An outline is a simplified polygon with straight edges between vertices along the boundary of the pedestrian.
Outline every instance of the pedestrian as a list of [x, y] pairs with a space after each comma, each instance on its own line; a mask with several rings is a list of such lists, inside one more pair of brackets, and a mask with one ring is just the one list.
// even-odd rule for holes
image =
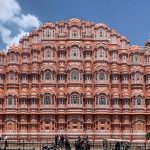
[[5, 149], [8, 147], [7, 136], [5, 136]]
[[55, 135], [55, 144], [57, 148], [58, 140], [58, 135]]
[[71, 150], [71, 147], [69, 141], [67, 137], [65, 137], [65, 150]]

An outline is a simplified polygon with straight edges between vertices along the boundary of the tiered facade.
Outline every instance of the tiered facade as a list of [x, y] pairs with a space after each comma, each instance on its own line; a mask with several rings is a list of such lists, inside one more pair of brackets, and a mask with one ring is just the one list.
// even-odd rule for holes
[[9, 49], [7, 53], [0, 51], [0, 134], [19, 139], [26, 138], [29, 140], [41, 140], [49, 137], [57, 133], [62, 133], [67, 134], [70, 138], [77, 137], [77, 135], [89, 135], [91, 139], [97, 140], [105, 138], [110, 139], [145, 140], [145, 133], [150, 131], [150, 51], [148, 45], [144, 47], [134, 46], [130, 46], [127, 39], [105, 25], [101, 23], [95, 24], [92, 22], [84, 21], [74, 18], [67, 21], [62, 21], [54, 23], [47, 23], [32, 31], [28, 36], [24, 36], [20, 41], [18, 46], [13, 45]]

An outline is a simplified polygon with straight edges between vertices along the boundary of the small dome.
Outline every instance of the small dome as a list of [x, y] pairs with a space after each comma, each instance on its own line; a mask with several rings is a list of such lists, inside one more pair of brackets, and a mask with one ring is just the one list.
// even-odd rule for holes
[[72, 23], [70, 24], [75, 23], [80, 23], [81, 22], [80, 19], [74, 18], [70, 18], [72, 19], [69, 19], [68, 23]]
[[108, 29], [108, 26], [105, 24], [103, 23], [99, 23], [94, 26], [97, 28], [101, 28], [99, 27], [106, 28]]
[[54, 24], [50, 22], [46, 22], [48, 23], [44, 23], [42, 26], [43, 28], [52, 27], [54, 26]]
[[65, 73], [65, 68], [61, 67], [59, 69], [59, 73]]
[[8, 50], [8, 52], [19, 52], [19, 47], [18, 46], [14, 44], [15, 45], [10, 46]]
[[58, 93], [58, 98], [65, 98], [66, 97], [64, 93], [62, 91]]

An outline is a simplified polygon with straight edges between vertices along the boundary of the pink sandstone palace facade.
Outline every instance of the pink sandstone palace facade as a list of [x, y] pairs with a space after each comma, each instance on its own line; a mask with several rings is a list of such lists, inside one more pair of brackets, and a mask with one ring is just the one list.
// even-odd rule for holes
[[115, 31], [110, 29], [107, 25], [100, 23], [96, 24], [92, 22], [79, 20], [75, 18], [69, 20], [61, 21], [55, 23], [46, 23], [34, 30], [28, 35], [20, 39], [18, 46], [14, 45], [9, 48], [7, 53], [0, 51], [0, 134], [17, 139], [22, 139], [24, 138], [38, 140], [46, 139], [55, 134], [67, 134], [70, 138], [84, 135], [88, 135], [92, 139], [98, 140], [103, 138], [112, 139], [141, 140], [145, 140], [145, 135], [150, 129], [150, 50], [149, 43], [142, 47], [138, 46], [130, 46], [129, 40]]

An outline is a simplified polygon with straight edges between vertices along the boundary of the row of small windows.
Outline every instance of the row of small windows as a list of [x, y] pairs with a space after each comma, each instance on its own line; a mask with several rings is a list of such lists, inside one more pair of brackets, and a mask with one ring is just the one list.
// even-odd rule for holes
[[[142, 73], [138, 72], [132, 73], [130, 75], [126, 74], [118, 75], [120, 74], [113, 74], [109, 75], [109, 73], [105, 71], [101, 70], [102, 71], [97, 71], [93, 74], [95, 75], [89, 74], [84, 74], [83, 71], [80, 71], [76, 69], [73, 69], [67, 73], [67, 77], [65, 74], [60, 74], [56, 75], [56, 72], [48, 70], [42, 73], [41, 75], [41, 79], [44, 80], [48, 81], [51, 80], [57, 80], [55, 79], [62, 80], [67, 80], [65, 79], [72, 80], [90, 80], [94, 79], [96, 81], [108, 81], [109, 79], [113, 81], [128, 81], [131, 77], [131, 81], [138, 81], [136, 82], [144, 81], [145, 78], [145, 81], [150, 81], [150, 74], [145, 75], [145, 77]], [[35, 80], [40, 80], [40, 76], [37, 74], [27, 75], [29, 74], [21, 74], [15, 73], [11, 71], [6, 76], [6, 80], [12, 81], [15, 80], [21, 79], [23, 81], [28, 81], [30, 79], [34, 81]], [[0, 75], [0, 81], [4, 81], [5, 79], [5, 75], [1, 74]]]
[[[83, 54], [82, 50], [77, 47], [72, 47], [68, 52], [68, 59], [80, 60], [83, 59]], [[97, 60], [107, 60], [108, 62], [109, 51], [102, 48], [99, 49], [94, 51], [94, 59]], [[127, 63], [128, 57], [126, 54], [121, 54], [119, 58], [118, 56], [118, 53], [116, 51], [112, 51], [114, 52], [111, 52], [111, 61], [113, 61], [117, 62], [120, 57], [121, 63]], [[55, 51], [53, 49], [47, 48], [46, 49], [42, 51], [43, 55], [43, 60], [54, 60], [55, 56]], [[9, 63], [18, 63], [19, 61], [19, 55], [13, 52], [9, 54]], [[134, 54], [132, 55], [131, 56], [131, 63], [134, 64], [140, 64], [141, 60], [142, 62], [140, 55], [138, 54]], [[87, 50], [84, 54], [85, 59], [89, 58], [89, 60], [91, 59], [92, 61], [92, 52], [88, 51]], [[38, 61], [38, 52], [33, 52], [32, 55], [32, 61]], [[23, 54], [22, 57], [23, 62], [29, 62], [29, 54]], [[144, 61], [145, 65], [150, 65], [150, 56], [145, 56]], [[65, 59], [66, 55], [67, 54], [63, 51], [64, 52], [60, 52], [59, 57]], [[0, 64], [4, 64], [4, 57], [0, 56]]]
[[[69, 38], [74, 39], [80, 39], [81, 37], [81, 30], [76, 27], [72, 27], [70, 30], [69, 34]], [[55, 29], [53, 28], [47, 28], [45, 29], [44, 29], [42, 34], [42, 38], [47, 38], [54, 39], [55, 37]], [[94, 36], [96, 39], [107, 38], [108, 36], [107, 30], [106, 32], [103, 28], [99, 28], [101, 29], [95, 30], [94, 35]], [[87, 27], [89, 28], [86, 28], [85, 32], [86, 34], [84, 35], [89, 36], [90, 36], [92, 32], [91, 28]], [[63, 26], [59, 28], [59, 33], [61, 37], [61, 35], [65, 35], [64, 32], [64, 28]], [[112, 42], [115, 42], [116, 44], [116, 38], [115, 40], [113, 37]]]
[[[83, 96], [77, 93], [73, 93], [69, 96], [68, 97], [68, 104], [83, 104]], [[95, 96], [95, 105], [100, 105], [102, 106], [111, 104], [110, 103], [110, 98], [108, 96], [101, 94], [103, 95]], [[41, 105], [54, 105], [55, 103], [55, 97], [56, 96], [47, 94], [41, 100]], [[138, 97], [133, 97], [132, 100], [133, 105], [139, 106], [137, 105], [143, 105], [145, 104], [144, 99], [140, 96], [136, 96]], [[112, 99], [111, 101], [112, 105], [120, 105], [122, 103], [124, 105], [129, 105], [130, 103], [129, 99], [125, 99], [121, 101], [118, 99]], [[10, 96], [7, 98], [6, 105], [9, 106], [16, 106], [17, 104], [17, 97]], [[28, 101], [27, 98], [23, 98], [21, 99], [20, 100], [20, 104], [23, 105], [27, 105]], [[33, 98], [31, 99], [30, 100], [30, 104], [33, 105], [37, 105], [38, 101], [37, 99]], [[61, 105], [65, 104], [65, 99], [61, 98], [59, 99], [58, 100], [58, 104], [62, 104]], [[85, 104], [92, 104], [92, 99], [85, 99]], [[147, 100], [147, 104], [150, 105], [150, 100]], [[0, 99], [0, 104], [2, 104], [2, 99]]]

